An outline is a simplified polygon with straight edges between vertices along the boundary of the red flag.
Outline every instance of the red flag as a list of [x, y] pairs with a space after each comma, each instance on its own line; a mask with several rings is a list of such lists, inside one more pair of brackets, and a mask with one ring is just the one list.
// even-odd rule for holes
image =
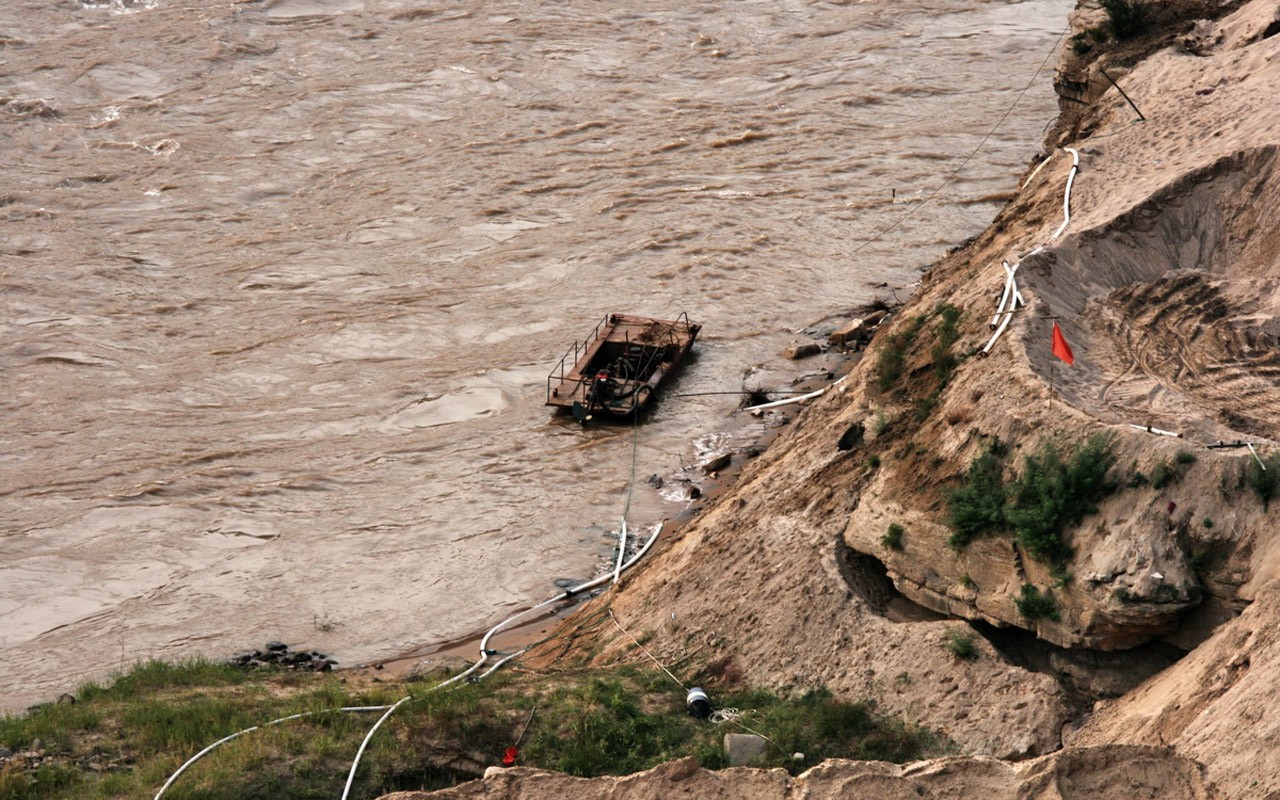
[[513, 746], [506, 749], [502, 761], [503, 765], [507, 767], [511, 767], [515, 765], [518, 757], [518, 751], [516, 747]]
[[1070, 346], [1065, 339], [1056, 320], [1053, 325], [1052, 336], [1052, 351], [1054, 355], [1069, 365], [1074, 364], [1074, 356]]

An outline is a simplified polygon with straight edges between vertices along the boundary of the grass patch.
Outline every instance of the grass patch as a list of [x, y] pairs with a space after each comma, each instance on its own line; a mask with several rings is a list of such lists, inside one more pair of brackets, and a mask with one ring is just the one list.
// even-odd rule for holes
[[1150, 478], [1150, 485], [1155, 489], [1159, 490], [1164, 488], [1176, 480], [1179, 476], [1177, 471], [1166, 460], [1162, 460], [1152, 468]]
[[902, 526], [895, 523], [888, 524], [887, 532], [881, 538], [881, 543], [885, 548], [897, 551], [902, 551], [904, 530]]
[[[690, 718], [684, 707], [684, 693], [661, 671], [628, 667], [517, 678], [504, 674], [450, 691], [428, 692], [433, 683], [377, 683], [355, 676], [241, 671], [215, 663], [197, 662], [170, 666], [150, 661], [109, 684], [82, 687], [74, 704], [50, 704], [26, 715], [0, 718], [0, 745], [22, 752], [39, 738], [48, 755], [37, 769], [11, 766], [0, 773], [0, 797], [4, 800], [151, 797], [182, 762], [205, 746], [233, 732], [292, 714], [349, 706], [383, 705], [415, 693], [378, 732], [361, 764], [351, 796], [365, 799], [396, 791], [444, 788], [479, 776], [487, 766], [496, 765], [526, 727], [518, 763], [584, 776], [631, 773], [677, 757], [692, 755], [709, 768], [725, 766], [720, 739], [733, 726], [716, 726]], [[174, 800], [236, 800], [259, 797], [288, 800], [337, 796], [355, 752], [376, 715], [323, 713], [258, 730], [228, 743], [191, 767], [165, 795]], [[741, 681], [725, 663], [715, 663], [690, 676], [709, 688], [716, 706], [751, 709], [746, 723], [775, 741], [765, 765], [800, 771], [831, 757], [908, 761], [944, 750], [942, 738], [876, 713], [870, 705], [837, 700], [822, 690], [795, 696], [739, 689]], [[802, 761], [792, 761], [794, 751], [806, 754]]]
[[1017, 610], [1025, 619], [1032, 620], [1044, 618], [1054, 621], [1059, 621], [1060, 617], [1056, 604], [1051, 594], [1047, 592], [1042, 593], [1034, 586], [1030, 584], [1024, 584], [1021, 588], [1020, 595], [1014, 600]]
[[905, 369], [907, 352], [915, 341], [926, 319], [923, 314], [912, 319], [906, 327], [886, 337], [883, 345], [879, 351], [875, 368], [878, 389], [883, 392], [887, 391], [898, 381]]
[[957, 307], [949, 303], [943, 303], [935, 307], [935, 313], [940, 320], [935, 329], [936, 341], [931, 349], [930, 354], [938, 384], [938, 392], [945, 387], [960, 361], [959, 357], [952, 352], [952, 347], [959, 338], [958, 323], [961, 317], [961, 312]]
[[946, 494], [948, 523], [952, 530], [949, 543], [954, 549], [962, 549], [980, 535], [1012, 529], [1020, 545], [1034, 558], [1049, 565], [1061, 582], [1066, 580], [1066, 565], [1073, 555], [1073, 549], [1061, 539], [1065, 530], [1096, 510], [1096, 502], [1116, 486], [1107, 479], [1107, 472], [1115, 462], [1111, 437], [1094, 435], [1065, 458], [1056, 443], [1045, 440], [1036, 453], [1025, 458], [1021, 473], [1009, 484], [1004, 483], [1003, 446], [995, 439], [972, 461], [961, 484]]
[[973, 634], [965, 631], [953, 630], [948, 633], [947, 649], [959, 659], [972, 661], [979, 659], [979, 652], [974, 642]]

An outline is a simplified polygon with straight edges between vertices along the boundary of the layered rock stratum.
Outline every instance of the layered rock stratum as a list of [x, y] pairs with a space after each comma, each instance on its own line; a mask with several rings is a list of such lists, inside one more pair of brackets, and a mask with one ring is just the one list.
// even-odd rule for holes
[[[1253, 0], [1216, 19], [1165, 19], [1153, 53], [1067, 54], [1058, 76], [1065, 109], [1040, 163], [987, 231], [928, 271], [918, 292], [881, 332], [851, 376], [803, 412], [776, 444], [748, 466], [735, 486], [671, 539], [605, 603], [660, 659], [731, 663], [754, 684], [800, 690], [818, 685], [947, 735], [961, 755], [904, 767], [831, 761], [794, 779], [779, 771], [736, 769], [709, 774], [684, 761], [628, 778], [575, 779], [531, 770], [507, 771], [433, 796], [538, 798], [554, 796], [941, 797], [945, 796], [1251, 798], [1280, 796], [1280, 731], [1266, 701], [1280, 688], [1279, 506], [1249, 489], [1250, 460], [1272, 458], [1280, 438], [1280, 118], [1280, 9], [1274, 0]], [[1003, 479], [1013, 480], [1048, 441], [1068, 455], [1099, 434], [1111, 443], [1110, 491], [1062, 535], [1071, 556], [1048, 564], [1006, 531], [993, 530], [953, 548], [947, 498], [977, 456], [1001, 442]], [[1006, 273], [1001, 263], [1018, 264], [1017, 286], [1025, 303], [984, 358]], [[946, 381], [938, 376], [939, 309], [958, 309], [957, 367]], [[1026, 585], [1052, 600], [1054, 612], [1030, 619], [1017, 603]], [[1075, 352], [1072, 367], [1056, 361], [1049, 342], [1055, 319]], [[902, 350], [901, 376], [884, 386], [877, 368], [889, 347]], [[977, 660], [958, 659], [946, 645], [956, 633], [976, 636]], [[602, 662], [630, 654], [630, 640], [605, 637]], [[1101, 24], [1100, 10], [1075, 14], [1076, 32]], [[1064, 190], [1071, 178], [1070, 220], [1062, 231]], [[1119, 81], [1144, 119], [1110, 82]]]

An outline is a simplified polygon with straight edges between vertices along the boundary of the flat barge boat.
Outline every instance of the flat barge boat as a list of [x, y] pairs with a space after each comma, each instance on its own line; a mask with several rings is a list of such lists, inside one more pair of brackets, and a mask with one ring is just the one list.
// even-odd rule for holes
[[690, 322], [685, 312], [673, 321], [610, 313], [600, 321], [585, 341], [574, 344], [548, 376], [546, 405], [570, 412], [583, 425], [598, 416], [625, 418], [640, 412], [652, 402], [660, 386], [681, 364], [691, 349], [701, 326]]

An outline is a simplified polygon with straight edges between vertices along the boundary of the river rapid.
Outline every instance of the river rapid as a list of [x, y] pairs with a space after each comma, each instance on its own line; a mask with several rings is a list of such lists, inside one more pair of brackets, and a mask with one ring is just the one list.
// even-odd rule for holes
[[[955, 171], [1014, 102], [1060, 39], [1069, 1], [650, 2], [633, 11], [600, 2], [320, 0], [202, 3], [177, 0], [7, 0], [0, 9], [0, 117], [6, 145], [0, 192], [0, 709], [18, 709], [149, 657], [226, 656], [273, 639], [328, 652], [348, 666], [467, 635], [600, 569], [629, 498], [629, 525], [644, 530], [685, 507], [678, 478], [706, 452], [736, 445], [760, 430], [734, 413], [739, 397], [699, 393], [739, 390], [756, 374], [784, 374], [781, 352], [808, 322], [877, 299], [904, 298], [923, 267], [989, 221], [1033, 154], [1056, 109], [1047, 66], [1002, 126], [935, 200], [868, 246]], [[582, 428], [544, 409], [545, 377], [563, 352], [608, 311], [670, 317], [684, 311], [704, 326], [696, 357], [638, 431], [627, 426]]]

